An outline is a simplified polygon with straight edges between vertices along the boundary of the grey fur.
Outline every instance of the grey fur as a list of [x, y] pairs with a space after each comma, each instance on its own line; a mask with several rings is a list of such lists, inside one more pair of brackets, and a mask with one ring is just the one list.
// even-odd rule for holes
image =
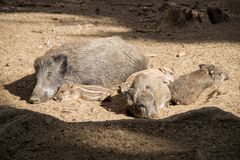
[[[51, 49], [43, 56], [39, 58], [35, 61], [35, 65], [37, 76], [37, 83], [33, 91], [32, 95], [30, 99], [33, 103], [38, 103], [43, 102], [53, 97], [57, 90], [62, 84], [69, 83], [80, 84], [101, 85], [107, 88], [115, 88], [121, 83], [126, 80], [128, 76], [135, 72], [146, 69], [147, 63], [146, 58], [140, 53], [138, 49], [124, 41], [124, 40], [118, 37], [110, 37], [106, 38], [102, 38], [91, 40], [83, 40], [75, 43], [65, 44], [59, 47]], [[47, 76], [49, 72], [52, 76]], [[49, 81], [49, 77], [54, 77]]]

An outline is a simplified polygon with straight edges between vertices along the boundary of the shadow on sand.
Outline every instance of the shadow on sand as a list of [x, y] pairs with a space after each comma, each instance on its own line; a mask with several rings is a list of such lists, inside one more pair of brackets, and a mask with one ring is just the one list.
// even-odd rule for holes
[[31, 75], [26, 76], [18, 80], [6, 85], [4, 85], [4, 89], [8, 90], [10, 93], [16, 96], [18, 96], [22, 99], [19, 100], [27, 100], [25, 101], [29, 102], [30, 97], [36, 83], [35, 76], [35, 74], [31, 74]]
[[113, 112], [117, 114], [126, 114], [127, 112], [126, 107], [127, 103], [127, 99], [126, 95], [118, 93], [117, 95], [112, 96], [110, 100], [104, 101], [101, 102], [101, 106], [107, 110]]
[[0, 158], [3, 159], [60, 159], [68, 159], [72, 160], [77, 159], [140, 159], [183, 160], [202, 160], [209, 159], [213, 160], [226, 159], [240, 159], [240, 118], [230, 113], [224, 111], [216, 107], [208, 107], [191, 111], [159, 120], [146, 120], [142, 119], [109, 121], [101, 122], [87, 122], [69, 123], [61, 121], [51, 116], [42, 114], [27, 110], [21, 110], [13, 108], [9, 106], [0, 106]]
[[[48, 1], [44, 0], [33, 0], [35, 1], [23, 0], [19, 1], [15, 0], [10, 1], [4, 0], [0, 0], [0, 12], [9, 13], [46, 13], [53, 14], [52, 21], [56, 26], [60, 26], [83, 25], [87, 23], [91, 23], [95, 26], [102, 25], [115, 25], [113, 24], [104, 24], [107, 22], [102, 22], [100, 18], [107, 17], [112, 18], [120, 26], [125, 26], [133, 31], [125, 32], [108, 32], [101, 35], [97, 34], [92, 36], [108, 36], [119, 35], [125, 38], [142, 38], [151, 39], [162, 42], [183, 42], [187, 43], [219, 41], [240, 42], [239, 33], [240, 22], [240, 17], [235, 15], [240, 15], [240, 9], [239, 11], [240, 4], [239, 0], [220, 1], [221, 4], [232, 13], [236, 16], [230, 16], [230, 21], [227, 23], [223, 23], [215, 25], [211, 24], [206, 15], [204, 17], [203, 23], [197, 23], [195, 27], [191, 25], [181, 28], [170, 28], [165, 31], [161, 31], [158, 33], [154, 32], [146, 32], [149, 30], [154, 30], [154, 26], [158, 26], [160, 16], [163, 14], [166, 9], [165, 4], [168, 1], [162, 0], [151, 0], [147, 1], [141, 0], [113, 0], [115, 1], [109, 0], [70, 0], [66, 1], [62, 0], [52, 0]], [[99, 20], [92, 22], [83, 21], [72, 18], [67, 19], [55, 18], [56, 14], [63, 14], [84, 16], [88, 17], [99, 18]], [[37, 20], [29, 22], [20, 20], [13, 21], [10, 19], [2, 19], [2, 21], [6, 21], [6, 23], [38, 23]], [[197, 3], [199, 8], [202, 10], [206, 10], [206, 6], [212, 1], [202, 1]], [[178, 4], [187, 5], [193, 8], [196, 2], [188, 1], [184, 1], [177, 2]], [[80, 35], [74, 34], [66, 36], [79, 36], [81, 37], [89, 35]]]

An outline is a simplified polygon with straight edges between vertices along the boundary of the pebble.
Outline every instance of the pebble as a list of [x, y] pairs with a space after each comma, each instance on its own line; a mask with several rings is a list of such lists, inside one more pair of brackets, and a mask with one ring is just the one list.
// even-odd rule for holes
[[177, 57], [181, 57], [186, 56], [186, 52], [180, 52], [175, 56]]

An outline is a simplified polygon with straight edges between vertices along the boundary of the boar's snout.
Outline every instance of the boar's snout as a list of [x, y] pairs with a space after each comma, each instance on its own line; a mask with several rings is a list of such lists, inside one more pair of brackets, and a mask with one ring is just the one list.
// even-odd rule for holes
[[133, 106], [129, 106], [129, 109], [128, 107], [127, 111], [130, 116], [133, 116], [139, 118], [147, 118], [147, 114], [146, 107], [144, 106], [131, 105]]
[[38, 95], [34, 94], [30, 97], [30, 103], [35, 104], [46, 102], [49, 98], [47, 95], [44, 95], [40, 97]]
[[34, 95], [33, 94], [30, 98], [30, 103], [35, 104], [37, 104], [41, 102], [40, 98], [38, 96]]
[[51, 90], [47, 89], [41, 88], [37, 86], [37, 88], [36, 86], [30, 98], [30, 103], [35, 104], [45, 102], [53, 97], [55, 92]]

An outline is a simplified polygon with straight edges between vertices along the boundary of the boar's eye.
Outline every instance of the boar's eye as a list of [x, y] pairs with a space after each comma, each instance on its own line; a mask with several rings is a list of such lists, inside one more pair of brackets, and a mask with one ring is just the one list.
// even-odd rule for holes
[[51, 77], [52, 76], [52, 72], [47, 72], [47, 77]]
[[152, 88], [148, 85], [147, 84], [145, 88], [148, 90], [150, 90]]
[[66, 92], [63, 90], [58, 93], [64, 94]]

